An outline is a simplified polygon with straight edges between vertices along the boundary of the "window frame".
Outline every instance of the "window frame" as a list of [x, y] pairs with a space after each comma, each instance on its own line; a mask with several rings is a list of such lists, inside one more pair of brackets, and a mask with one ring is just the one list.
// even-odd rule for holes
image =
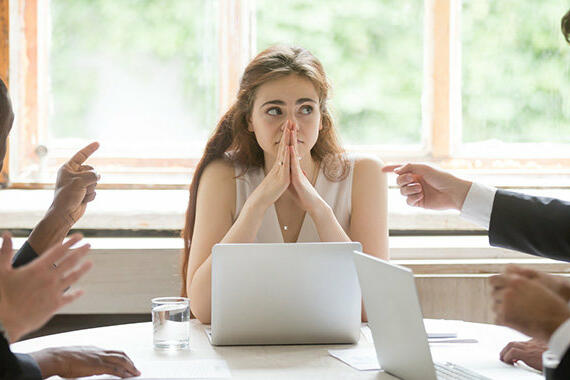
[[[422, 125], [422, 145], [395, 147], [372, 145], [347, 146], [349, 150], [372, 153], [389, 162], [419, 160], [434, 163], [444, 168], [486, 172], [498, 169], [513, 176], [539, 174], [544, 170], [556, 176], [570, 176], [570, 154], [557, 157], [533, 157], [527, 158], [467, 155], [459, 153], [461, 149], [461, 0], [424, 0], [423, 54]], [[35, 159], [35, 147], [46, 127], [47, 102], [42, 101], [48, 83], [41, 70], [48, 60], [46, 41], [39, 40], [49, 26], [45, 18], [49, 11], [49, 2], [36, 0], [0, 0], [0, 73], [10, 87], [16, 113], [16, 123], [8, 148], [8, 152], [0, 183], [11, 188], [44, 188], [53, 186], [53, 178], [32, 182], [9, 182], [11, 170], [15, 171], [15, 161], [25, 164]], [[237, 92], [241, 72], [255, 52], [256, 31], [255, 0], [219, 0], [218, 11], [218, 60], [219, 90], [218, 95], [220, 115], [230, 106]], [[94, 166], [118, 162], [124, 167], [157, 174], [166, 167], [179, 176], [191, 174], [199, 158], [95, 158], [91, 160]], [[162, 189], [187, 188], [187, 181], [142, 183], [125, 177], [124, 181], [99, 184], [103, 188], [143, 188]], [[67, 153], [49, 159], [46, 165], [51, 168], [61, 165], [67, 157]], [[18, 55], [10, 47], [10, 43], [19, 44]], [[19, 29], [22, 33], [13, 32]]]

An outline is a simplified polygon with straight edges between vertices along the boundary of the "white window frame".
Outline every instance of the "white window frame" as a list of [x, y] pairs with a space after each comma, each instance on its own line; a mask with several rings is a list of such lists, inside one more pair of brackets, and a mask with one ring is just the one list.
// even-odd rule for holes
[[[570, 148], [559, 154], [538, 152], [530, 157], [515, 157], [513, 152], [527, 151], [537, 144], [509, 144], [513, 151], [483, 156], [474, 152], [461, 152], [470, 147], [461, 144], [461, 0], [424, 0], [424, 59], [422, 105], [422, 144], [403, 146], [359, 145], [346, 148], [376, 154], [386, 161], [428, 161], [449, 169], [458, 169], [473, 173], [490, 174], [491, 182], [500, 177], [506, 185], [525, 186], [527, 180], [534, 178], [539, 187], [566, 186], [570, 181]], [[10, 157], [2, 174], [5, 183], [10, 179], [10, 173], [15, 171], [16, 163], [39, 162], [35, 151], [46, 123], [46, 102], [42, 100], [45, 95], [46, 75], [41, 73], [47, 59], [46, 41], [39, 40], [48, 26], [49, 2], [44, 0], [0, 0], [0, 30], [4, 38], [0, 43], [0, 74], [5, 79], [12, 79], [9, 84], [16, 111], [16, 136], [11, 139], [9, 146]], [[234, 100], [242, 70], [256, 52], [255, 0], [219, 0], [219, 66], [219, 109], [222, 114]], [[199, 158], [181, 159], [166, 159], [168, 169], [164, 168], [164, 159], [121, 158], [126, 170], [142, 172], [167, 172], [171, 175], [177, 175], [180, 180], [148, 183], [130, 179], [120, 182], [100, 184], [102, 188], [186, 188], [192, 171]], [[44, 188], [52, 185], [54, 179], [52, 175], [25, 182], [12, 181], [8, 185], [13, 188]], [[61, 152], [42, 164], [52, 168], [58, 167], [71, 152]], [[104, 164], [117, 159], [95, 159], [93, 165]], [[545, 172], [550, 175], [551, 181], [544, 181]], [[10, 49], [11, 44], [17, 44], [19, 49]]]

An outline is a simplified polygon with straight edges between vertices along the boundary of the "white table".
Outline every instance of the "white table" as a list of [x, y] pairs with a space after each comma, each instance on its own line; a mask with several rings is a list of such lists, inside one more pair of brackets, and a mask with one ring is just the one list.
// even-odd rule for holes
[[[396, 379], [389, 374], [377, 371], [358, 371], [330, 356], [327, 350], [333, 348], [348, 348], [356, 346], [341, 345], [293, 346], [250, 346], [212, 347], [204, 331], [205, 326], [193, 319], [191, 323], [190, 349], [176, 352], [154, 351], [152, 344], [152, 324], [148, 322], [89, 329], [51, 335], [20, 342], [12, 345], [13, 352], [30, 352], [48, 347], [72, 345], [94, 345], [104, 348], [124, 350], [136, 363], [159, 360], [168, 361], [202, 359], [222, 359], [226, 361], [233, 378], [246, 379]], [[522, 368], [507, 365], [499, 361], [500, 350], [510, 341], [528, 339], [522, 335], [511, 329], [492, 325], [450, 321], [446, 323], [457, 325], [459, 336], [477, 338], [479, 343], [469, 343], [431, 344], [432, 352], [435, 360], [449, 360], [468, 367], [492, 378], [501, 379], [542, 379], [541, 375]], [[369, 348], [373, 345], [362, 335], [356, 348]]]

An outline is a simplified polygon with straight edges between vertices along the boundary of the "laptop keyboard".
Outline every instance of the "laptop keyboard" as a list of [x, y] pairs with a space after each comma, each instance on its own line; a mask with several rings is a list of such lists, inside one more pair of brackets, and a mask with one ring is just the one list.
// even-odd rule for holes
[[462, 380], [492, 380], [489, 378], [481, 375], [473, 371], [466, 368], [453, 363], [447, 362], [440, 362], [438, 363], [434, 363], [436, 374], [438, 380], [455, 380], [453, 379]]

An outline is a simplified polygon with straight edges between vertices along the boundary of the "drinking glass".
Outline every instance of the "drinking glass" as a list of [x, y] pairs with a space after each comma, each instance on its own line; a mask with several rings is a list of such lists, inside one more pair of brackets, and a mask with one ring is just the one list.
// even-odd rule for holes
[[190, 303], [188, 298], [180, 297], [162, 297], [152, 299], [153, 344], [155, 348], [162, 349], [184, 349], [189, 347], [190, 323]]

